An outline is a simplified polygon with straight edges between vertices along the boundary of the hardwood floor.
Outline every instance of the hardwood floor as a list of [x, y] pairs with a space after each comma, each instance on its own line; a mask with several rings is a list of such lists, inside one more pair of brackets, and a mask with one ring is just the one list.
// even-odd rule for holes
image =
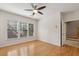
[[65, 45], [62, 47], [60, 47], [46, 43], [41, 41], [36, 40], [34, 41], [28, 42], [16, 45], [5, 47], [4, 48], [0, 48], [0, 56], [79, 56], [79, 48], [74, 47], [66, 45]]

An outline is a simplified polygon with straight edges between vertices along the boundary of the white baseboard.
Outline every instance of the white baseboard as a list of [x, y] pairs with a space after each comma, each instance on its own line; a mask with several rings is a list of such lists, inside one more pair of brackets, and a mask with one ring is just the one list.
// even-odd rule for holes
[[57, 46], [61, 46], [61, 45], [54, 43], [49, 42], [45, 40], [39, 40], [45, 42], [49, 44]]
[[17, 44], [26, 42], [35, 40], [37, 39], [27, 39], [29, 40], [25, 39], [26, 40], [15, 40], [17, 41], [9, 40], [10, 41], [6, 40], [0, 43], [0, 48], [12, 45], [16, 45]]

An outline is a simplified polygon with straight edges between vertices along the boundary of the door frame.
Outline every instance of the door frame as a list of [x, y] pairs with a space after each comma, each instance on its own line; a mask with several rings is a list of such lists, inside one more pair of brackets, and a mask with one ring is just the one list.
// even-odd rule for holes
[[63, 21], [65, 20], [61, 20], [61, 42], [60, 40], [61, 44], [61, 48], [65, 43], [66, 37], [66, 22]]

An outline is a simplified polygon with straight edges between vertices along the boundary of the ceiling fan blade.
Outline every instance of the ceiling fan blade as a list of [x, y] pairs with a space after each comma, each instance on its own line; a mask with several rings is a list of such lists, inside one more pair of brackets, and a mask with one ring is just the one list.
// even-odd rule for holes
[[37, 7], [37, 5], [35, 5], [35, 10]]
[[36, 9], [35, 8], [35, 7], [33, 3], [31, 3], [32, 8]]
[[36, 9], [39, 10], [46, 8], [46, 6], [43, 6], [38, 8]]
[[26, 11], [34, 11], [31, 9], [23, 9]]
[[39, 11], [37, 12], [42, 15], [43, 15], [43, 13]]

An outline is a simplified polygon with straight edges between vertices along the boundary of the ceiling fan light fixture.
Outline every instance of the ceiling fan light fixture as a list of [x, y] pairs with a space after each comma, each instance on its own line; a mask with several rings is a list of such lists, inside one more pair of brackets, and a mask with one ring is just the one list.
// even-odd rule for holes
[[37, 7], [39, 6], [35, 5], [32, 3], [31, 5], [33, 9], [25, 9], [25, 11], [32, 11], [32, 15], [34, 15], [38, 13], [42, 15], [44, 14], [39, 10], [41, 10], [45, 8], [47, 7], [45, 6]]
[[33, 10], [34, 13], [38, 13], [38, 10]]

